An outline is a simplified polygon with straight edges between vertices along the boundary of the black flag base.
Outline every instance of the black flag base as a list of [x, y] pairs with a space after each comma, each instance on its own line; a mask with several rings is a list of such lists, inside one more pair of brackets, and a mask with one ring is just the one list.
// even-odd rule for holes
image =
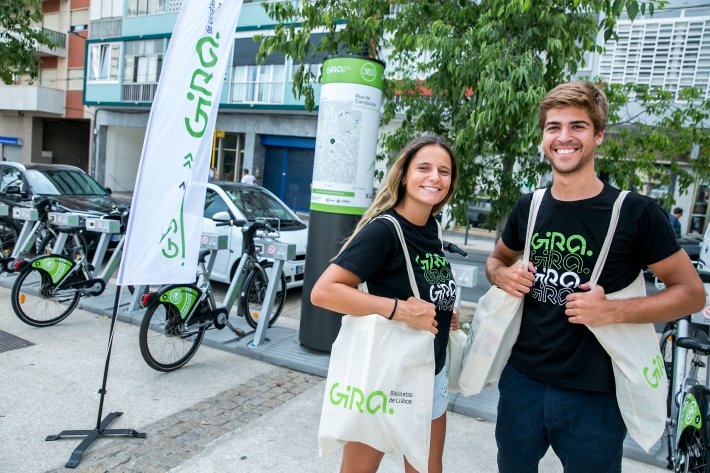
[[100, 397], [96, 427], [95, 429], [87, 430], [65, 430], [56, 435], [51, 435], [46, 437], [45, 441], [52, 441], [64, 438], [85, 437], [78, 447], [74, 450], [70, 458], [64, 467], [71, 468], [75, 468], [79, 463], [86, 449], [98, 438], [104, 436], [121, 436], [139, 438], [145, 438], [147, 434], [138, 432], [133, 429], [106, 429], [112, 421], [123, 414], [122, 412], [114, 412], [109, 414], [102, 421], [102, 414], [106, 389], [115, 324], [120, 298], [121, 286], [116, 287], [116, 294], [111, 323], [106, 359], [104, 368], [102, 386], [99, 391]]
[[98, 437], [105, 436], [128, 436], [136, 438], [145, 438], [147, 434], [138, 432], [133, 429], [107, 429], [108, 425], [116, 418], [122, 415], [122, 412], [114, 412], [107, 415], [100, 423], [98, 428], [90, 430], [65, 430], [56, 435], [47, 436], [45, 440], [50, 441], [58, 440], [64, 438], [85, 437], [83, 441], [77, 447], [72, 453], [70, 458], [64, 467], [71, 468], [75, 468], [79, 463], [85, 451]]

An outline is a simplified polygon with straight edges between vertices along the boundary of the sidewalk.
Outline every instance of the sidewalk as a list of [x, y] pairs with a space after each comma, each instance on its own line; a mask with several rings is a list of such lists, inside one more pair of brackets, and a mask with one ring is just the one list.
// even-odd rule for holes
[[[104, 415], [114, 411], [124, 411], [110, 428], [133, 428], [148, 434], [146, 439], [119, 438], [98, 440], [89, 448], [76, 471], [136, 473], [165, 472], [332, 472], [338, 470], [339, 454], [318, 460], [317, 431], [324, 384], [322, 377], [277, 366], [206, 346], [184, 368], [172, 373], [158, 373], [147, 367], [140, 355], [137, 342], [138, 326], [131, 324], [117, 323]], [[65, 472], [64, 464], [80, 440], [74, 439], [44, 442], [45, 436], [67, 429], [90, 429], [95, 426], [98, 401], [96, 391], [100, 385], [110, 322], [109, 318], [80, 309], [56, 326], [38, 330], [23, 324], [13, 314], [9, 300], [9, 289], [0, 286], [0, 330], [30, 342], [31, 346], [0, 352], [0, 375], [3, 379], [3, 388], [0, 392], [0, 430], [4, 448], [0, 452], [0, 471], [14, 473]], [[450, 472], [490, 473], [495, 471], [494, 423], [449, 412], [447, 440], [444, 457], [444, 470]], [[624, 473], [660, 473], [664, 469], [624, 458]], [[558, 473], [563, 470], [553, 453], [549, 451], [540, 468], [541, 473]], [[402, 472], [401, 459], [387, 454], [380, 469], [383, 473]]]

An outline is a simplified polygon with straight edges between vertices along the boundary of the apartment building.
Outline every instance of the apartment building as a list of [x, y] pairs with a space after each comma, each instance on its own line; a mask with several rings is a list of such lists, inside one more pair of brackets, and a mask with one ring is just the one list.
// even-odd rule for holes
[[83, 104], [84, 51], [89, 19], [89, 0], [46, 0], [42, 2], [43, 22], [36, 28], [42, 28], [60, 46], [53, 49], [38, 47], [35, 53], [43, 59], [38, 78], [32, 81], [26, 76], [18, 76], [12, 85], [0, 85], [0, 159], [9, 161], [72, 164], [88, 170], [89, 159], [90, 127], [91, 114]]
[[[605, 53], [590, 58], [590, 77], [599, 77], [611, 83], [635, 83], [661, 87], [675, 93], [686, 87], [695, 87], [701, 90], [705, 99], [710, 98], [710, 3], [706, 0], [671, 0], [663, 10], [656, 10], [653, 16], [647, 15], [636, 18], [633, 22], [623, 17], [618, 23], [618, 40], [611, 40], [605, 44]], [[685, 210], [681, 221], [684, 234], [703, 235], [710, 220], [710, 181], [698, 180], [686, 193], [680, 194], [674, 184], [668, 189], [654, 189], [651, 182], [644, 191], [651, 193], [673, 192], [676, 204]], [[691, 151], [690, 160], [700, 152], [710, 151], [696, 149]], [[658, 164], [663, 166], [665, 160], [661, 159]]]
[[[243, 167], [249, 168], [259, 183], [269, 189], [295, 210], [308, 210], [315, 144], [317, 112], [306, 112], [302, 100], [295, 98], [291, 90], [294, 64], [281, 55], [268, 56], [265, 64], [256, 65], [255, 57], [259, 44], [253, 41], [254, 34], [269, 34], [274, 22], [265, 13], [260, 2], [246, 0], [243, 5], [221, 96], [214, 140], [213, 166], [216, 180], [239, 181]], [[150, 106], [154, 96], [173, 28], [182, 0], [91, 0], [84, 103], [94, 109], [91, 174], [104, 184], [118, 191], [133, 190], [147, 124]], [[308, 60], [316, 69], [324, 57], [313, 57]]]

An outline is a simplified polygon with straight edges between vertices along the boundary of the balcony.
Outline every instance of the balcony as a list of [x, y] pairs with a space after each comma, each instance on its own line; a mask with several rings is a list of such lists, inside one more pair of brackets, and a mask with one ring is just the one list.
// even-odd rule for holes
[[132, 102], [136, 103], [145, 102], [152, 102], [154, 98], [157, 87], [157, 82], [152, 83], [130, 83], [122, 85], [122, 94], [121, 99], [125, 102]]
[[113, 18], [107, 18], [90, 22], [89, 33], [89, 39], [94, 39], [117, 38], [121, 36], [122, 28], [122, 17], [115, 17]]
[[56, 44], [57, 48], [51, 48], [45, 45], [38, 45], [35, 54], [41, 57], [60, 57], [65, 58], [67, 57], [66, 42], [66, 34], [43, 27], [37, 27], [36, 29], [40, 30], [49, 37], [50, 41]]
[[7, 86], [0, 86], [0, 110], [23, 112], [39, 112], [53, 114], [63, 116], [65, 109], [65, 95], [64, 91], [56, 89], [34, 85], [11, 85]]

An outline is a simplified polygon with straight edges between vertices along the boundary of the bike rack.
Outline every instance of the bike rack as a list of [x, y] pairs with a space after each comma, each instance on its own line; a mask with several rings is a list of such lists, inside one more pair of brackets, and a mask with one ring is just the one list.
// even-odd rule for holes
[[222, 250], [228, 250], [228, 236], [224, 235], [202, 234], [200, 242], [200, 248], [211, 250], [210, 257], [207, 263], [206, 272], [207, 277], [210, 276], [216, 259], [217, 251]]
[[29, 252], [37, 237], [37, 231], [40, 224], [39, 219], [39, 213], [36, 208], [15, 206], [12, 211], [13, 218], [17, 220], [23, 220], [24, 223], [10, 259], [17, 259], [20, 254]]
[[[121, 222], [115, 219], [100, 217], [85, 219], [85, 227], [87, 231], [95, 232], [101, 234], [91, 264], [93, 268], [92, 277], [103, 279], [107, 284], [110, 277], [118, 266], [122, 253], [125, 242], [125, 236], [121, 232]], [[140, 299], [145, 290], [146, 286], [137, 286], [135, 289], [128, 306], [123, 312], [134, 312], [140, 310]], [[109, 244], [115, 235], [120, 235], [118, 243], [102, 272], [100, 272], [102, 264], [108, 248]]]
[[290, 260], [294, 260], [296, 256], [296, 245], [269, 240], [259, 239], [255, 239], [255, 245], [262, 245], [263, 251], [261, 256], [270, 258], [274, 260], [270, 277], [266, 291], [264, 305], [260, 314], [259, 314], [256, 332], [253, 341], [247, 345], [251, 348], [255, 348], [264, 343], [272, 309], [274, 302], [276, 290], [285, 261]]
[[[53, 212], [48, 212], [48, 223], [57, 227], [81, 228], [84, 226], [81, 221], [81, 215], [77, 213]], [[53, 254], [60, 254], [65, 245], [70, 234], [60, 231], [52, 251]]]

